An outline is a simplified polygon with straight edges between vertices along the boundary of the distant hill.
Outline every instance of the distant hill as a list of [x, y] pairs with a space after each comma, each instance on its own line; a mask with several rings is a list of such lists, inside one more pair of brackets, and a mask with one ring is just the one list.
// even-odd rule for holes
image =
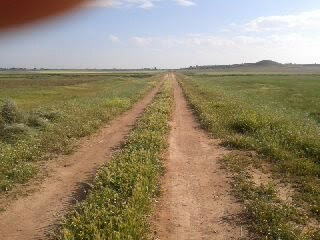
[[261, 61], [260, 61], [256, 63], [255, 63], [251, 65], [260, 66], [266, 67], [271, 66], [280, 66], [283, 64], [270, 60], [263, 60]]
[[180, 69], [183, 70], [206, 71], [221, 72], [264, 72], [287, 73], [320, 73], [320, 64], [283, 64], [270, 60], [264, 60], [254, 63], [248, 63], [228, 65], [215, 65], [195, 66], [191, 66], [188, 68]]

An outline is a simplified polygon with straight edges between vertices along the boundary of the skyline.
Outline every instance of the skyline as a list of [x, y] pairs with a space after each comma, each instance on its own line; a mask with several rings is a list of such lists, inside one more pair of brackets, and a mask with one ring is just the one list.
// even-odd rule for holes
[[229, 0], [223, 2], [219, 1], [200, 0], [196, 1], [178, 0], [142, 0], [106, 1], [102, 0], [84, 7], [76, 13], [44, 23], [31, 26], [22, 30], [0, 34], [0, 67], [51, 68], [142, 68], [146, 67], [171, 68], [187, 67], [191, 65], [218, 65], [260, 61], [264, 59], [268, 59], [284, 63], [313, 63], [320, 62], [320, 3], [314, 0], [301, 2], [285, 0], [280, 3], [274, 0], [257, 3], [252, 0], [245, 0], [240, 3]]

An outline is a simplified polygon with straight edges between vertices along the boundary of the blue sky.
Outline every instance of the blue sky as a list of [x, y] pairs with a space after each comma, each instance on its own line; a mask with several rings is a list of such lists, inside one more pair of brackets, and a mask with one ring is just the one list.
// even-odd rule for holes
[[78, 10], [71, 15], [49, 21], [45, 23], [34, 25], [22, 30], [13, 31], [0, 34], [0, 67], [96, 68], [129, 68], [152, 67], [170, 68], [194, 65], [217, 64], [227, 64], [258, 61], [262, 59], [271, 59], [282, 62], [309, 63], [320, 62], [320, 0], [312, 0], [199, 0], [100, 0]]

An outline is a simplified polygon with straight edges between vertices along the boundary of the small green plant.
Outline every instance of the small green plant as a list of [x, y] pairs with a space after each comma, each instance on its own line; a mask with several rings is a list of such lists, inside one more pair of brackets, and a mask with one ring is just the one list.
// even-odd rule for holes
[[62, 118], [62, 113], [58, 111], [54, 110], [43, 110], [39, 109], [39, 110], [32, 112], [27, 116], [27, 122], [28, 126], [32, 127], [41, 128], [45, 127], [51, 122], [55, 122], [60, 119]]
[[317, 239], [315, 238], [308, 238], [307, 234], [303, 233], [301, 229], [307, 222], [305, 214], [296, 208], [280, 200], [277, 195], [277, 191], [272, 183], [258, 186], [253, 183], [251, 175], [247, 172], [249, 168], [254, 162], [261, 161], [248, 156], [244, 153], [239, 152], [230, 154], [224, 158], [222, 162], [233, 175], [232, 184], [235, 195], [240, 199], [245, 206], [246, 214], [248, 218], [248, 225], [263, 239], [279, 240], [278, 239], [288, 240]]
[[45, 127], [49, 122], [48, 120], [39, 116], [35, 114], [32, 114], [28, 117], [27, 122], [28, 126], [38, 128]]
[[27, 126], [22, 123], [16, 123], [9, 125], [5, 125], [1, 130], [0, 135], [0, 139], [9, 143], [13, 143], [20, 139], [24, 136], [28, 136], [28, 134], [30, 130]]
[[6, 123], [11, 124], [17, 122], [19, 113], [16, 103], [12, 100], [6, 100], [2, 107], [1, 108], [1, 116], [2, 118]]

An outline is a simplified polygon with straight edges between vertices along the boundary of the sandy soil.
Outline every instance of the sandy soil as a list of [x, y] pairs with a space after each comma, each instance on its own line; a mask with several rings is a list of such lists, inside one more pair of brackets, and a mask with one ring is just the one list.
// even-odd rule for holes
[[82, 199], [85, 195], [85, 190], [88, 186], [87, 182], [91, 180], [95, 174], [98, 168], [105, 164], [111, 156], [112, 152], [115, 147], [119, 146], [133, 126], [137, 119], [152, 100], [160, 88], [160, 84], [148, 94], [130, 110], [112, 121], [98, 133], [87, 139], [82, 140], [78, 149], [72, 154], [48, 163], [49, 175], [39, 186], [39, 190], [25, 197], [20, 197], [9, 205], [6, 210], [0, 214], [0, 240], [20, 240], [43, 239], [48, 239], [48, 235], [63, 216], [68, 212], [75, 202]]
[[200, 129], [187, 104], [182, 91], [175, 78], [174, 74], [170, 75], [174, 83], [175, 106], [172, 123], [172, 128], [169, 140], [169, 151], [166, 166], [167, 171], [163, 180], [163, 193], [158, 205], [153, 221], [154, 227], [154, 238], [162, 240], [189, 240], [193, 239], [197, 240], [204, 239], [216, 240], [229, 239], [239, 239], [247, 234], [244, 228], [242, 228], [240, 219], [241, 207], [231, 195], [228, 181], [227, 174], [219, 165], [218, 159], [228, 152], [220, 146], [218, 140], [209, 139], [205, 132]]
[[291, 184], [287, 183], [283, 183], [282, 184], [281, 179], [273, 179], [271, 171], [271, 167], [265, 167], [264, 169], [260, 169], [252, 168], [249, 169], [249, 173], [252, 177], [252, 179], [255, 185], [258, 186], [262, 185], [267, 186], [271, 183], [275, 188], [277, 191], [277, 197], [281, 200], [287, 203], [292, 203], [293, 199], [292, 198], [295, 192], [295, 191]]

